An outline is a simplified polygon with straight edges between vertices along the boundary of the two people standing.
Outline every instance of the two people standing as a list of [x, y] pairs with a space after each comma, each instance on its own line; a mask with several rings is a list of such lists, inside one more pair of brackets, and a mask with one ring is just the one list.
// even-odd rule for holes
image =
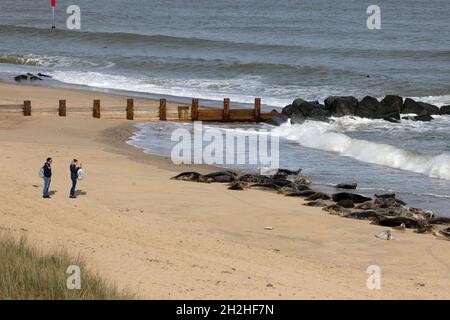
[[[47, 199], [50, 198], [49, 192], [49, 188], [51, 183], [52, 175], [52, 168], [51, 166], [53, 161], [52, 158], [47, 158], [47, 159], [40, 171], [40, 176], [43, 178], [44, 182], [43, 194], [43, 198]], [[70, 165], [70, 172], [72, 184], [69, 197], [72, 198], [76, 198], [76, 189], [77, 181], [79, 178], [79, 172], [82, 168], [82, 166], [77, 159], [74, 159]]]

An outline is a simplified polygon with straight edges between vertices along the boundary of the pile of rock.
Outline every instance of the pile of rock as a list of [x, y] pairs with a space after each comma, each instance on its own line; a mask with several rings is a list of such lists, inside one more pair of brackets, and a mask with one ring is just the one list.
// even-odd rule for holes
[[402, 97], [394, 95], [388, 95], [380, 101], [374, 97], [368, 96], [359, 101], [353, 96], [332, 96], [325, 99], [324, 104], [321, 104], [317, 101], [306, 101], [300, 98], [295, 100], [289, 105], [283, 108], [282, 113], [276, 116], [275, 119], [284, 121], [290, 118], [292, 123], [297, 124], [301, 123], [308, 119], [319, 121], [326, 121], [331, 117], [354, 116], [372, 119], [382, 119], [392, 122], [399, 122], [401, 119], [401, 114], [415, 114], [415, 116], [404, 117], [404, 119], [419, 121], [429, 121], [433, 119], [432, 115], [450, 114], [450, 106], [438, 107], [424, 102], [416, 101], [409, 98], [403, 99]]

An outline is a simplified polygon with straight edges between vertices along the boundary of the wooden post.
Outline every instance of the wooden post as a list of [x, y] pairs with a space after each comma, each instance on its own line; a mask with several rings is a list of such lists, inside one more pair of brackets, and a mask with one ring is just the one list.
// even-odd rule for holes
[[93, 103], [93, 117], [95, 118], [99, 118], [101, 117], [100, 104], [100, 100], [94, 100]]
[[161, 121], [165, 121], [167, 120], [166, 113], [166, 99], [160, 99], [159, 114], [159, 118]]
[[31, 101], [27, 100], [24, 101], [23, 111], [23, 115], [26, 116], [31, 116]]
[[230, 119], [230, 100], [229, 98], [225, 98], [223, 102], [223, 121], [229, 121]]
[[126, 108], [127, 116], [127, 120], [134, 120], [134, 100], [132, 99], [127, 99], [127, 110]]
[[192, 99], [191, 113], [191, 117], [192, 121], [197, 121], [198, 119], [198, 114], [199, 100], [195, 98]]
[[59, 100], [59, 106], [58, 113], [60, 117], [66, 117], [67, 112], [66, 111], [66, 100]]
[[254, 115], [255, 121], [259, 121], [260, 120], [261, 110], [261, 98], [255, 98]]

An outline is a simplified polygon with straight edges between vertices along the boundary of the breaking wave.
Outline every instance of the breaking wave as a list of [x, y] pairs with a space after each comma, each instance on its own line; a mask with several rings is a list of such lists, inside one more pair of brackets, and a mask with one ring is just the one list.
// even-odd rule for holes
[[450, 153], [445, 152], [439, 155], [432, 156], [396, 147], [391, 145], [352, 138], [343, 133], [336, 132], [333, 124], [311, 121], [307, 121], [302, 124], [294, 124], [286, 123], [274, 129], [273, 133], [288, 140], [296, 142], [303, 146], [336, 153], [342, 156], [346, 156], [364, 162], [386, 166], [397, 169], [404, 170], [421, 174], [434, 178], [450, 180]]

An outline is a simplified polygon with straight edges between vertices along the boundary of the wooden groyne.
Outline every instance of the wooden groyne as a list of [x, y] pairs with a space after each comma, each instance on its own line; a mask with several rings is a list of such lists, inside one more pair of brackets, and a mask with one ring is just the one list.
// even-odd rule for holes
[[104, 107], [99, 99], [93, 99], [92, 108], [86, 107], [73, 107], [69, 106], [66, 100], [59, 100], [58, 106], [54, 108], [33, 108], [31, 100], [25, 100], [22, 105], [0, 105], [0, 113], [20, 113], [24, 116], [32, 116], [32, 114], [54, 114], [64, 118], [70, 114], [90, 114], [95, 118], [122, 119], [148, 121], [194, 121], [217, 122], [256, 122], [268, 120], [272, 117], [272, 113], [261, 113], [261, 98], [255, 98], [253, 109], [234, 109], [229, 98], [224, 98], [222, 108], [205, 107], [200, 105], [199, 99], [193, 97], [191, 105], [177, 105], [173, 103], [169, 105], [166, 99], [160, 99], [159, 103], [159, 107], [142, 105], [136, 105], [134, 99], [127, 99], [122, 106], [110, 106]]

